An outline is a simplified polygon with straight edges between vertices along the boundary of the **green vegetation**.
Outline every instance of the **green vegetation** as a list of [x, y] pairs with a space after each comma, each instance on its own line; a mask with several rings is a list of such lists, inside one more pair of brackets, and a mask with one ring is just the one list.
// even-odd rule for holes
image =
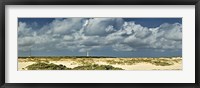
[[117, 68], [110, 65], [102, 65], [94, 64], [92, 65], [79, 66], [72, 69], [75, 70], [123, 70], [125, 69], [119, 68]]
[[[129, 60], [123, 59], [125, 60], [107, 60], [106, 62], [110, 64], [114, 64], [127, 65], [133, 65], [139, 63], [150, 63], [157, 66], [167, 66], [175, 64], [173, 63], [169, 60], [163, 59], [127, 59]], [[179, 61], [175, 61], [173, 62], [177, 62]]]
[[[166, 58], [171, 58], [169, 59], [165, 59], [166, 57], [160, 57], [163, 59], [153, 58], [148, 59], [140, 58], [122, 58], [124, 59], [118, 58], [118, 59], [115, 57], [103, 56], [32, 56], [30, 57], [20, 57], [18, 58], [23, 59], [27, 62], [31, 61], [32, 62], [42, 62], [49, 63], [50, 61], [54, 61], [67, 60], [74, 61], [74, 63], [77, 63], [85, 66], [86, 65], [90, 65], [95, 64], [96, 60], [94, 59], [105, 59], [104, 62], [109, 63], [107, 64], [127, 65], [133, 65], [139, 63], [150, 63], [157, 66], [169, 66], [175, 64], [173, 63], [177, 63], [181, 62], [181, 59], [171, 59], [172, 58], [174, 57], [168, 57]], [[111, 58], [115, 59], [116, 58], [116, 60], [107, 59], [105, 58]]]
[[88, 59], [84, 58], [86, 59], [74, 59], [74, 61], [80, 64], [85, 65], [92, 65], [90, 64], [94, 63], [96, 62], [92, 59]]
[[116, 68], [112, 66], [108, 65], [99, 65], [95, 64], [91, 65], [93, 64], [88, 65], [80, 66], [73, 68], [67, 68], [66, 66], [62, 65], [57, 65], [52, 63], [48, 64], [50, 63], [45, 63], [37, 62], [37, 63], [30, 65], [26, 67], [28, 70], [124, 70], [120, 68]]
[[151, 63], [157, 66], [166, 66], [173, 65], [175, 63], [166, 62], [158, 61], [155, 61], [151, 62]]
[[[134, 65], [140, 63], [147, 63], [152, 64], [156, 66], [168, 66], [173, 65], [176, 63], [180, 63], [181, 65], [182, 59], [177, 59], [159, 58], [108, 58], [108, 60], [106, 56], [106, 58], [102, 58], [90, 57], [89, 58], [81, 57], [72, 56], [71, 58], [63, 57], [27, 57], [20, 58], [18, 61], [21, 62], [35, 62], [35, 63], [26, 67], [22, 68], [24, 70], [60, 70], [123, 70], [125, 69], [113, 67], [113, 65]], [[69, 63], [69, 64], [78, 66], [73, 68], [66, 67], [67, 65], [66, 66], [61, 64], [60, 65], [56, 64], [53, 63], [60, 63], [56, 61], [70, 62]], [[99, 63], [102, 63], [106, 65], [99, 65]], [[25, 58], [27, 59], [24, 59]]]
[[66, 66], [59, 64], [61, 65], [58, 65], [51, 63], [50, 64], [46, 63], [37, 62], [37, 63], [30, 65], [26, 67], [28, 70], [71, 70], [71, 68], [67, 68]]
[[[29, 62], [35, 64], [32, 64], [26, 63], [30, 65], [22, 65], [20, 69], [25, 70], [123, 70], [128, 69], [130, 68], [126, 68], [127, 64], [128, 66], [135, 65], [140, 63], [147, 64], [151, 64], [157, 66], [170, 66], [176, 64], [182, 64], [182, 58], [180, 57], [161, 58], [127, 58], [105, 57], [100, 57], [88, 56], [90, 57], [82, 56], [50, 56], [46, 57], [19, 57], [18, 62], [19, 63]], [[118, 67], [114, 67], [116, 66], [120, 66], [120, 68]], [[152, 69], [155, 69], [156, 71], [156, 67]], [[179, 69], [178, 67], [177, 69]]]

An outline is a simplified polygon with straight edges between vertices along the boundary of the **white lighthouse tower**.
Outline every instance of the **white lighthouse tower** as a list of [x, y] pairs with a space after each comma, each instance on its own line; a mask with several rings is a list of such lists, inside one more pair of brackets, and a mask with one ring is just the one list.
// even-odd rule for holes
[[31, 49], [30, 47], [29, 56], [30, 58], [31, 56]]
[[89, 52], [87, 50], [87, 56], [89, 56]]

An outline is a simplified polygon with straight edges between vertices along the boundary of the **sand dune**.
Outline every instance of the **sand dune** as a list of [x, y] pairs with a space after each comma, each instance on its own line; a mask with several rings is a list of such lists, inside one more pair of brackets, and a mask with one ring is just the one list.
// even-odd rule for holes
[[[121, 68], [125, 70], [182, 70], [182, 58], [180, 57], [175, 57], [171, 58], [74, 58], [65, 58], [57, 59], [55, 60], [51, 58], [52, 59], [46, 58], [36, 58], [38, 59], [28, 58], [24, 59], [20, 58], [18, 60], [18, 70], [26, 70], [26, 68], [27, 66], [32, 64], [38, 62], [38, 61], [43, 62], [53, 63], [59, 65], [61, 64], [64, 65], [69, 68], [73, 68], [79, 66], [83, 66], [85, 64], [91, 64], [108, 65], [112, 65], [110, 66]], [[159, 65], [160, 63], [164, 63], [164, 64], [163, 66], [161, 65], [163, 64]], [[151, 62], [155, 62], [155, 64], [153, 63], [149, 63]], [[165, 63], [170, 63], [168, 64], [165, 65]]]

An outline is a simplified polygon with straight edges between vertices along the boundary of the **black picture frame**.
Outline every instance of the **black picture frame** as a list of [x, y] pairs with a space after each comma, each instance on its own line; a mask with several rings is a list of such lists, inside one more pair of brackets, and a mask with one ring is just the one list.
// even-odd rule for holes
[[[0, 58], [0, 87], [3, 88], [108, 88], [112, 87], [119, 88], [165, 88], [200, 88], [200, 83], [199, 76], [200, 72], [199, 68], [200, 66], [199, 53], [198, 55], [199, 49], [199, 42], [200, 32], [199, 34], [200, 26], [200, 0], [1, 0], [0, 3], [0, 11], [1, 9], [0, 16], [0, 51], [1, 49]], [[54, 83], [5, 83], [5, 75], [6, 77], [5, 70], [5, 46], [6, 48], [5, 41], [5, 6], [8, 5], [195, 5], [195, 83]]]

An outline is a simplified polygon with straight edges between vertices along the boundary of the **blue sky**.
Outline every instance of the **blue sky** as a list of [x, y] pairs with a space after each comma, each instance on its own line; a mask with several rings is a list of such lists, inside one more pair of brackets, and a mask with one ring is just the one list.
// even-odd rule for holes
[[30, 48], [32, 56], [82, 56], [86, 55], [86, 52], [89, 52], [91, 56], [103, 56], [126, 57], [153, 57], [168, 56], [166, 57], [173, 56], [182, 56], [182, 18], [18, 18], [18, 56], [29, 56]]

